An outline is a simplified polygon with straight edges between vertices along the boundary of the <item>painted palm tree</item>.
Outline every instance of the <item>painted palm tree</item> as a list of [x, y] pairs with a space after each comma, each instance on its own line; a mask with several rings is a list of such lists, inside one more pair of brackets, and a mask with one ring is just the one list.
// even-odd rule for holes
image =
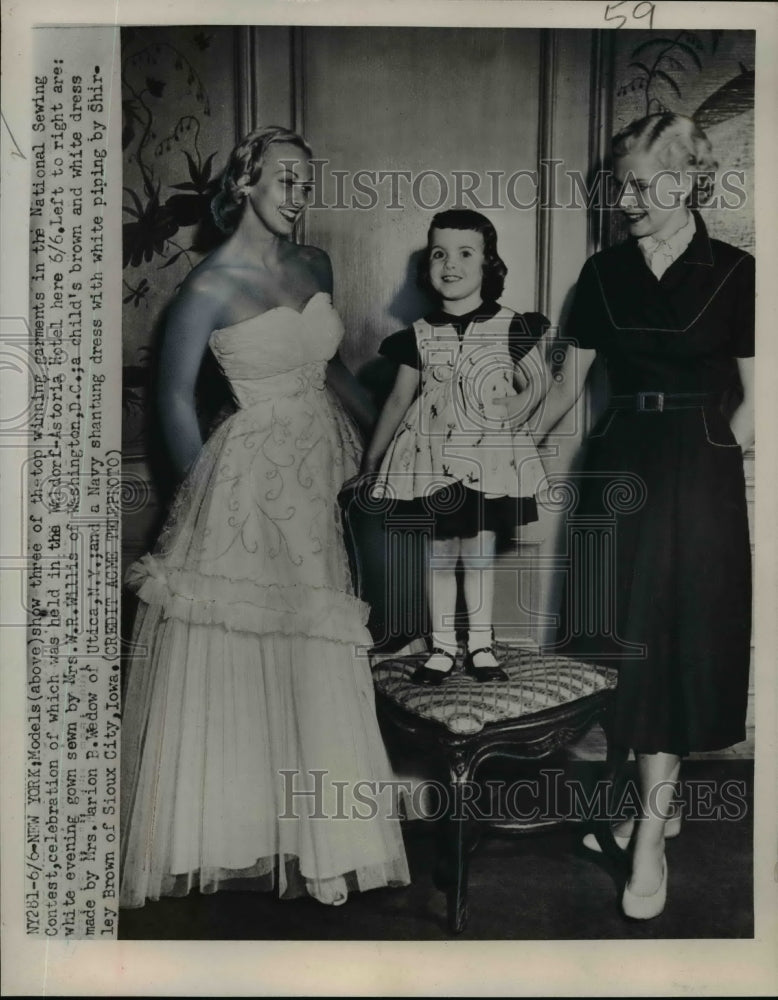
[[[681, 81], [690, 68], [702, 71], [707, 46], [696, 32], [683, 30], [672, 36], [653, 37], [641, 42], [632, 50], [628, 67], [638, 72], [618, 88], [617, 96], [625, 96], [629, 92], [643, 91], [644, 96], [644, 115], [679, 109], [672, 104], [682, 99]], [[752, 108], [754, 100], [754, 72], [740, 63], [741, 72], [711, 94], [691, 116], [705, 129]], [[715, 57], [722, 31], [710, 31], [710, 55]]]

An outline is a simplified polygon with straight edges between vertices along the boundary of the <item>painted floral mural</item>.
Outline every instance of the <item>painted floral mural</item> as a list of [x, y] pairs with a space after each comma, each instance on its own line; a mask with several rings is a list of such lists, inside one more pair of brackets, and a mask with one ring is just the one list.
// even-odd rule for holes
[[176, 266], [173, 288], [218, 238], [218, 232], [210, 219], [209, 204], [215, 191], [223, 150], [230, 148], [234, 136], [222, 140], [224, 118], [214, 127], [210, 90], [225, 88], [224, 58], [213, 58], [218, 48], [222, 57], [231, 49], [233, 29], [192, 29], [188, 31], [170, 29], [171, 41], [158, 29], [125, 29], [122, 34], [122, 140], [125, 168], [123, 214], [124, 304], [138, 308], [143, 304], [152, 305], [159, 282], [157, 272]]
[[[123, 122], [122, 143], [129, 162], [137, 165], [143, 186], [140, 192], [126, 186], [124, 212], [131, 219], [123, 225], [124, 265], [140, 266], [142, 260], [150, 263], [155, 254], [166, 258], [162, 267], [169, 267], [183, 254], [190, 268], [194, 263], [191, 253], [205, 249], [191, 241], [188, 248], [175, 239], [180, 230], [196, 226], [207, 219], [210, 200], [215, 191], [215, 179], [212, 175], [215, 150], [205, 156], [201, 148], [202, 119], [210, 116], [210, 106], [205, 85], [189, 59], [174, 45], [154, 43], [131, 54], [123, 61]], [[169, 133], [160, 136], [155, 130], [155, 103], [164, 99], [168, 83], [162, 77], [183, 74], [196, 112], [181, 114]], [[178, 192], [162, 199], [160, 171], [167, 175], [177, 167], [184, 176], [177, 182], [166, 178], [166, 190]], [[201, 50], [209, 49], [210, 39], [200, 31], [195, 37]]]
[[[182, 280], [221, 236], [210, 218], [209, 207], [225, 158], [234, 144], [235, 96], [233, 65], [236, 28], [214, 26], [124, 28], [122, 34], [123, 258], [123, 450], [128, 473], [149, 479], [165, 490], [165, 459], [155, 452], [154, 406], [150, 406], [154, 354], [165, 312]], [[159, 510], [151, 503], [125, 522], [125, 545], [129, 554], [142, 547], [154, 526]]]

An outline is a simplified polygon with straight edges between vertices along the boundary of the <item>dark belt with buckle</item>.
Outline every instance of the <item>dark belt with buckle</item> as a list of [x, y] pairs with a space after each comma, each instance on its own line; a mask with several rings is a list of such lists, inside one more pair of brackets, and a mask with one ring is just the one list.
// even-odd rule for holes
[[633, 394], [612, 396], [609, 402], [611, 408], [632, 410], [638, 412], [662, 412], [669, 410], [686, 409], [720, 404], [720, 398], [719, 394], [701, 393], [666, 393], [659, 391], [642, 391]]

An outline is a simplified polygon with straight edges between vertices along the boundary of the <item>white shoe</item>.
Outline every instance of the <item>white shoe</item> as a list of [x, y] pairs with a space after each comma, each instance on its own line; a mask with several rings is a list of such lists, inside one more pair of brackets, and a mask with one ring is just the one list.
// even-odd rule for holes
[[652, 894], [647, 896], [635, 894], [629, 887], [629, 882], [625, 886], [622, 897], [622, 909], [626, 917], [637, 920], [646, 920], [654, 918], [662, 913], [666, 905], [667, 887], [667, 877], [668, 873], [666, 860], [663, 856], [662, 867], [662, 876], [658, 889]]
[[320, 903], [333, 906], [343, 905], [347, 901], [348, 895], [345, 880], [342, 876], [330, 878], [306, 880], [306, 888], [309, 894]]

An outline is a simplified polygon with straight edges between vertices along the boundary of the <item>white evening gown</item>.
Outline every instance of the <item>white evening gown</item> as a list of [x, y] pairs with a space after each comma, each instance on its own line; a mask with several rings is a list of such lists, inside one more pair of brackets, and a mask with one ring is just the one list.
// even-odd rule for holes
[[[409, 883], [401, 830], [387, 795], [372, 796], [372, 784], [392, 777], [376, 718], [368, 658], [357, 653], [372, 644], [365, 626], [368, 609], [353, 593], [336, 494], [357, 467], [358, 441], [341, 407], [325, 385], [325, 367], [341, 340], [343, 327], [326, 293], [316, 293], [301, 312], [282, 306], [214, 333], [209, 344], [231, 385], [239, 409], [212, 434], [180, 489], [154, 551], [129, 567], [127, 582], [140, 598], [125, 698], [122, 743], [122, 906], [142, 906], [147, 898], [229, 888], [275, 889], [282, 897], [308, 892], [325, 902], [343, 901], [346, 891]], [[319, 785], [320, 800], [297, 794]]]

